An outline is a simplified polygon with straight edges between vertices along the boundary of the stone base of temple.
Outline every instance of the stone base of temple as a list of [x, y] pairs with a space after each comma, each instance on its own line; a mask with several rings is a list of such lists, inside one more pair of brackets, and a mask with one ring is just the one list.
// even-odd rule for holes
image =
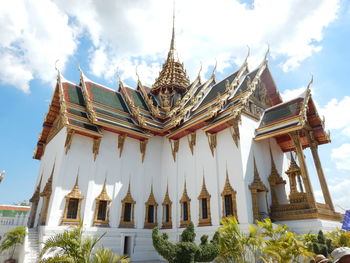
[[307, 203], [301, 202], [303, 203], [298, 203], [278, 205], [271, 207], [271, 217], [273, 221], [286, 221], [312, 219], [319, 219], [338, 222], [338, 223], [342, 221], [342, 214], [332, 211], [327, 204], [316, 203], [316, 207], [312, 207]]
[[305, 234], [309, 232], [316, 234], [319, 230], [326, 232], [334, 230], [337, 228], [341, 228], [343, 226], [340, 222], [328, 220], [320, 219], [307, 219], [303, 220], [283, 221], [277, 221], [273, 223], [278, 224], [283, 224], [288, 225], [289, 229], [294, 232], [298, 234]]

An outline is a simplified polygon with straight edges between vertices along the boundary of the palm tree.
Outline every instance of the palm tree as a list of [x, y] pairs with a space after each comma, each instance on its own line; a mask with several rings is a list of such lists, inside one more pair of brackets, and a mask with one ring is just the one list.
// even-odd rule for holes
[[125, 263], [129, 262], [129, 259], [126, 258], [126, 256], [119, 256], [113, 253], [110, 249], [102, 248], [97, 250], [96, 250], [92, 258], [92, 259], [91, 263], [119, 263], [117, 262]]
[[114, 254], [109, 249], [95, 249], [95, 248], [99, 241], [103, 238], [104, 234], [99, 237], [83, 237], [83, 228], [81, 223], [78, 226], [59, 234], [57, 234], [49, 238], [45, 243], [40, 255], [40, 263], [58, 263], [56, 262], [65, 263], [114, 263], [118, 262], [125, 263], [130, 261], [125, 257], [120, 257]]
[[17, 246], [21, 244], [23, 244], [25, 236], [26, 236], [26, 229], [24, 226], [20, 226], [20, 227], [15, 228], [6, 233], [5, 232], [4, 238], [0, 246], [0, 252], [3, 252], [7, 250], [11, 250], [12, 248], [10, 259], [7, 261], [10, 262], [14, 262], [13, 256]]

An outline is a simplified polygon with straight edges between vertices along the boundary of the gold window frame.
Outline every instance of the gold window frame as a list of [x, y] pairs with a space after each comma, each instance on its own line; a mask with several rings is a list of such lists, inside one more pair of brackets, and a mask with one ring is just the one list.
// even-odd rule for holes
[[[80, 223], [81, 217], [80, 213], [81, 211], [81, 204], [84, 197], [82, 196], [78, 186], [78, 176], [75, 183], [75, 184], [72, 190], [69, 194], [65, 196], [66, 201], [65, 203], [65, 207], [62, 220], [61, 219], [61, 224], [69, 224], [75, 225]], [[75, 219], [67, 218], [68, 208], [69, 203], [70, 199], [78, 199], [77, 217]]]
[[[162, 224], [162, 229], [171, 229], [172, 227], [172, 201], [170, 199], [168, 189], [168, 184], [167, 186], [165, 196], [162, 205], [163, 209]], [[165, 212], [166, 206], [167, 204], [169, 207], [169, 222], [165, 222], [166, 218]]]
[[[206, 187], [204, 175], [203, 178], [202, 187], [199, 197], [198, 195], [199, 205], [199, 218], [198, 225], [199, 227], [204, 226], [210, 226], [212, 225], [211, 218], [211, 213], [210, 202], [211, 196], [208, 191]], [[202, 211], [203, 210], [202, 205], [203, 199], [206, 199], [206, 206], [207, 214], [207, 218], [203, 218]]]
[[[188, 195], [187, 192], [186, 182], [185, 180], [184, 187], [184, 191], [180, 200], [181, 210], [180, 217], [181, 215], [180, 222], [180, 228], [184, 228], [188, 226], [190, 224], [191, 220], [191, 213], [190, 204], [191, 200]], [[187, 220], [183, 220], [183, 204], [186, 203], [187, 203], [188, 214], [188, 218]]]
[[[93, 225], [96, 226], [100, 226], [109, 227], [109, 216], [110, 208], [111, 198], [108, 196], [106, 188], [106, 180], [103, 185], [103, 187], [100, 194], [95, 200], [96, 203], [94, 217]], [[100, 201], [105, 201], [107, 204], [105, 214], [105, 220], [99, 220], [98, 217], [98, 213], [100, 206]]]
[[[148, 229], [152, 229], [157, 226], [157, 210], [158, 204], [155, 199], [153, 192], [153, 186], [152, 184], [150, 194], [148, 198], [147, 202], [145, 202], [145, 215], [144, 224], [144, 228]], [[154, 222], [148, 222], [149, 212], [149, 206], [150, 206], [153, 205], [154, 209]]]
[[[125, 197], [124, 198], [121, 202], [122, 204], [122, 209], [121, 213], [120, 220], [119, 228], [133, 228], [135, 227], [134, 214], [134, 209], [136, 202], [132, 197], [131, 192], [130, 186], [130, 182], [129, 181], [128, 190]], [[125, 205], [128, 203], [132, 204], [131, 205], [131, 221], [124, 221]]]

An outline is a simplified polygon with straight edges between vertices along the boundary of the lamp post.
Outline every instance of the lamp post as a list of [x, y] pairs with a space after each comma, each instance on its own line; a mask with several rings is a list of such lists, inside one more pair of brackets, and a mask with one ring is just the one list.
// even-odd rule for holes
[[3, 172], [0, 172], [0, 183], [1, 183], [5, 176], [5, 171], [1, 171]]

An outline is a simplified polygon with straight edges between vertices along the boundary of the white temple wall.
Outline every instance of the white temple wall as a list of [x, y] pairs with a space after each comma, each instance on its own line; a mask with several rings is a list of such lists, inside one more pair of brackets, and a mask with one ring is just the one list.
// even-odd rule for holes
[[246, 191], [247, 191], [246, 186], [244, 182], [240, 142], [238, 140], [238, 147], [234, 142], [228, 128], [218, 133], [217, 144], [216, 156], [218, 164], [219, 193], [218, 194], [219, 198], [218, 203], [218, 212], [221, 219], [222, 213], [222, 202], [221, 193], [224, 188], [226, 177], [226, 166], [227, 169], [229, 180], [232, 187], [236, 192], [237, 215], [240, 223], [248, 223], [248, 217]]
[[[108, 194], [112, 200], [110, 207], [110, 227], [119, 227], [121, 208], [121, 201], [125, 196], [130, 180], [132, 196], [136, 202], [135, 209], [135, 228], [144, 228], [145, 204], [149, 196], [152, 182], [154, 195], [158, 204], [157, 215], [158, 225], [161, 226], [163, 209], [161, 204], [164, 199], [167, 183], [169, 187], [169, 195], [173, 203], [172, 210], [172, 220], [174, 228], [179, 226], [180, 220], [180, 201], [184, 188], [184, 182], [186, 177], [188, 195], [191, 199], [191, 218], [195, 225], [198, 225], [199, 209], [198, 197], [200, 193], [204, 174], [207, 188], [211, 196], [211, 217], [213, 226], [219, 226], [222, 215], [222, 202], [221, 195], [225, 182], [227, 169], [231, 185], [237, 193], [237, 210], [239, 223], [253, 223], [251, 192], [248, 188], [254, 177], [253, 162], [253, 154], [255, 157], [258, 171], [264, 184], [269, 188], [268, 177], [271, 170], [271, 160], [268, 154], [270, 145], [277, 170], [288, 181], [283, 171], [289, 168], [289, 160], [283, 154], [275, 140], [254, 143], [252, 139], [257, 122], [250, 118], [242, 115], [240, 142], [236, 147], [228, 128], [217, 134], [217, 146], [212, 157], [206, 134], [202, 131], [197, 131], [196, 145], [192, 156], [186, 136], [180, 139], [178, 152], [174, 163], [170, 142], [164, 137], [152, 137], [147, 144], [144, 163], [141, 162], [141, 157], [139, 141], [128, 137], [126, 138], [121, 158], [117, 147], [118, 135], [104, 130], [97, 158], [94, 162], [92, 149], [93, 139], [75, 134], [69, 151], [66, 155], [64, 145], [67, 130], [63, 129], [49, 142], [43, 156], [40, 171], [43, 175], [42, 189], [51, 173], [54, 161], [56, 163], [53, 184], [53, 191], [50, 202], [47, 225], [56, 226], [60, 224], [65, 205], [65, 196], [72, 190], [79, 168], [79, 188], [84, 198], [81, 205], [81, 216], [86, 226], [92, 226], [95, 209], [95, 198], [100, 194], [105, 179]], [[277, 198], [287, 203], [287, 195], [281, 191]], [[271, 193], [267, 192], [267, 197], [269, 209], [271, 202]], [[36, 214], [40, 214], [42, 203], [42, 197]], [[285, 187], [287, 193], [289, 188], [287, 183]]]
[[[42, 180], [40, 190], [42, 192], [48, 180], [51, 175], [54, 164], [55, 167], [52, 185], [52, 192], [51, 199], [49, 205], [47, 217], [47, 225], [52, 217], [57, 217], [57, 211], [54, 210], [52, 204], [53, 204], [52, 199], [55, 195], [55, 187], [57, 183], [55, 179], [57, 179], [55, 175], [59, 173], [61, 167], [60, 166], [64, 163], [62, 158], [64, 154], [65, 148], [64, 148], [67, 131], [64, 127], [57, 133], [45, 147], [45, 151], [42, 157], [36, 184], [36, 186], [39, 182], [42, 175]], [[40, 198], [37, 209], [36, 218], [34, 224], [39, 226], [42, 215], [43, 207], [43, 198]], [[51, 209], [53, 211], [51, 214]]]

